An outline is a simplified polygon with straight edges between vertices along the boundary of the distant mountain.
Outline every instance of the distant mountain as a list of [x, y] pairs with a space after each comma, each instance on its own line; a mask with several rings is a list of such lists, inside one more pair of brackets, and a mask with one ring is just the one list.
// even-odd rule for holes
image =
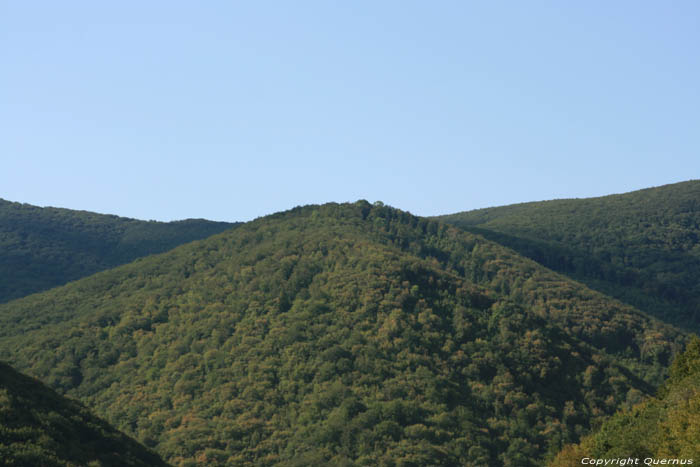
[[618, 413], [605, 422], [599, 430], [584, 439], [580, 444], [567, 446], [550, 465], [554, 467], [572, 467], [580, 465], [583, 457], [602, 459], [636, 457], [641, 462], [643, 458], [668, 459], [676, 459], [684, 461], [682, 465], [688, 465], [688, 459], [694, 460], [696, 466], [700, 458], [700, 340], [696, 337], [688, 346], [686, 350], [676, 358], [671, 368], [670, 376], [657, 398], [652, 398], [632, 408]]
[[603, 417], [654, 392], [673, 354], [686, 340], [682, 333], [618, 301], [591, 290], [483, 237], [388, 207], [362, 202], [309, 206], [255, 220], [236, 229], [76, 281], [65, 286], [0, 305], [0, 357], [94, 409], [100, 415], [177, 465], [469, 465], [540, 466], [566, 443], [575, 442]]
[[481, 235], [508, 247], [548, 267], [585, 283], [592, 288], [617, 298], [666, 321], [696, 332], [700, 331], [700, 207], [700, 181], [690, 181], [623, 194], [585, 199], [569, 199], [527, 203], [471, 211], [439, 217], [444, 221]]
[[167, 465], [154, 453], [93, 415], [81, 404], [58, 395], [38, 381], [19, 373], [0, 361], [0, 463], [4, 466], [31, 467], [44, 466], [106, 466], [115, 467], [138, 466], [163, 466]]
[[60, 285], [118, 265], [124, 264], [143, 256], [166, 251], [180, 244], [204, 238], [237, 225], [196, 219], [165, 223], [152, 221], [147, 222], [110, 215], [56, 208], [44, 208], [7, 201], [0, 199], [0, 303]]

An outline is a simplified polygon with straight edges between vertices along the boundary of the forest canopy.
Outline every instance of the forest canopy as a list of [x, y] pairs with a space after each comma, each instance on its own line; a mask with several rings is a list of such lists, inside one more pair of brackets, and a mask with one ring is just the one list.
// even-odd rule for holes
[[439, 217], [443, 221], [481, 235], [508, 247], [546, 266], [661, 319], [696, 333], [700, 331], [700, 283], [696, 280], [700, 273], [700, 181], [695, 180], [598, 198], [556, 200], [518, 204], [470, 211]]
[[7, 201], [0, 199], [0, 303], [54, 287], [133, 260], [137, 258], [169, 250], [181, 244], [213, 235], [236, 225], [222, 222], [213, 222], [200, 219], [191, 219], [166, 223], [151, 221], [143, 221], [115, 216], [57, 208], [45, 208]]
[[85, 466], [95, 467], [160, 466], [166, 465], [157, 455], [95, 416], [81, 404], [58, 395], [38, 381], [17, 372], [0, 361], [0, 458], [2, 465], [16, 467], [58, 466], [62, 467]]
[[677, 356], [672, 364], [669, 377], [662, 387], [657, 397], [651, 398], [640, 404], [617, 413], [603, 424], [595, 433], [586, 437], [578, 444], [566, 446], [551, 464], [552, 467], [564, 467], [581, 465], [580, 460], [584, 457], [605, 458], [626, 457], [649, 458], [693, 459], [696, 463], [700, 457], [700, 339], [696, 336], [689, 343], [685, 351]]
[[52, 290], [0, 305], [0, 357], [94, 409], [96, 413], [177, 465], [297, 465], [328, 464], [363, 465], [539, 465], [622, 406], [633, 405], [654, 392], [685, 335], [629, 306], [604, 296], [484, 238], [432, 220], [419, 218], [390, 207], [361, 202], [297, 208], [253, 221], [223, 233], [118, 267]]

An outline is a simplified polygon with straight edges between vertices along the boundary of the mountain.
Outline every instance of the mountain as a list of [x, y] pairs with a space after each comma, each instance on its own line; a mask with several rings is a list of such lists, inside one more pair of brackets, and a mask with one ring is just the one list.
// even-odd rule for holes
[[0, 199], [0, 303], [54, 287], [118, 265], [127, 263], [139, 257], [166, 251], [178, 245], [213, 235], [236, 225], [227, 223], [194, 219], [165, 223], [152, 221], [148, 222], [110, 215], [56, 208], [44, 208], [7, 201]]
[[696, 337], [689, 344], [687, 349], [674, 360], [668, 381], [663, 386], [658, 397], [652, 398], [632, 408], [618, 413], [605, 422], [595, 433], [583, 439], [580, 444], [567, 446], [551, 463], [551, 467], [564, 467], [580, 465], [583, 457], [602, 459], [635, 457], [640, 458], [679, 459], [674, 465], [688, 465], [688, 459], [694, 460], [696, 464], [700, 458], [700, 340]]
[[690, 181], [623, 194], [585, 199], [567, 199], [528, 203], [469, 211], [440, 217], [444, 221], [498, 242], [546, 266], [666, 321], [695, 332], [700, 332], [700, 243], [700, 181]]
[[60, 287], [0, 305], [0, 357], [84, 404], [176, 465], [500, 465], [524, 467], [539, 465], [621, 406], [632, 406], [655, 391], [672, 356], [685, 342], [685, 334], [631, 307], [585, 287], [483, 237], [381, 205], [363, 202], [308, 206], [258, 219], [232, 230], [121, 266]]
[[95, 416], [78, 402], [62, 397], [36, 380], [20, 374], [0, 361], [0, 457], [2, 465], [22, 467], [51, 466], [111, 466], [115, 467], [136, 466], [167, 466], [157, 455]]

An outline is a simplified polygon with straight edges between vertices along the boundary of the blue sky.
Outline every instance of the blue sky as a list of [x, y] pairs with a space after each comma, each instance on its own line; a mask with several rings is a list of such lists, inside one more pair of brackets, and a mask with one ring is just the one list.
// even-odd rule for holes
[[7, 1], [0, 5], [0, 155], [0, 197], [15, 201], [161, 220], [201, 217], [219, 220], [247, 220], [298, 205], [331, 201], [377, 200], [425, 216], [525, 201], [617, 193], [700, 177], [700, 3], [696, 1], [478, 2], [332, 1], [164, 1], [66, 2]]

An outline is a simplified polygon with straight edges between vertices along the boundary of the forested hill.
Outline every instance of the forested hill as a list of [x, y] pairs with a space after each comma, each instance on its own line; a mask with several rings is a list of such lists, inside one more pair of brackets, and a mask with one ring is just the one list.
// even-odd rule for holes
[[0, 303], [60, 285], [96, 272], [129, 262], [139, 257], [166, 251], [180, 244], [204, 238], [234, 226], [235, 224], [194, 219], [165, 223], [152, 221], [148, 222], [115, 216], [57, 208], [43, 208], [0, 199]]
[[662, 388], [659, 395], [629, 409], [621, 411], [609, 419], [593, 434], [585, 438], [580, 444], [567, 446], [550, 465], [554, 467], [573, 467], [581, 465], [581, 459], [585, 457], [600, 459], [629, 457], [665, 459], [686, 459], [692, 459], [697, 463], [700, 458], [700, 340], [696, 336], [689, 344], [687, 349], [675, 359], [671, 368], [670, 376]]
[[44, 292], [0, 305], [0, 357], [78, 400], [176, 465], [476, 465], [539, 466], [568, 442], [577, 441], [595, 421], [654, 392], [671, 357], [685, 339], [677, 330], [570, 280], [477, 235], [384, 206], [360, 202], [304, 207], [262, 218], [229, 231]]
[[0, 465], [11, 467], [58, 466], [62, 467], [93, 466], [118, 467], [139, 466], [167, 466], [156, 454], [93, 415], [81, 404], [63, 397], [34, 379], [21, 374], [0, 361]]
[[700, 181], [689, 181], [624, 194], [586, 199], [568, 199], [528, 203], [470, 211], [441, 217], [440, 219], [508, 246], [550, 268], [582, 281], [591, 287], [635, 306], [666, 321], [696, 332], [700, 331], [700, 253]]

